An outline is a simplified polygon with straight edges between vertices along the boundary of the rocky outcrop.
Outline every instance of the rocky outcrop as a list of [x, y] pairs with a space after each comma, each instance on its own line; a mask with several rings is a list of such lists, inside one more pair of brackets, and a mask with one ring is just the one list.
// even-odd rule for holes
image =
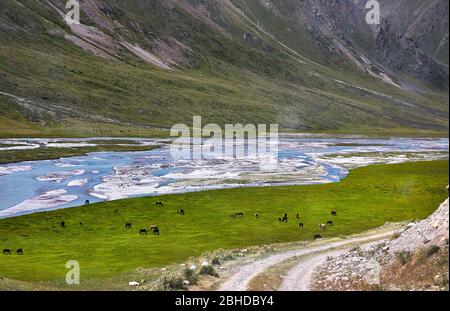
[[386, 244], [387, 255], [390, 259], [394, 258], [396, 253], [403, 252], [411, 252], [423, 247], [430, 245], [441, 247], [448, 245], [449, 233], [449, 201], [448, 199], [428, 218], [416, 223], [410, 223], [407, 227], [405, 231], [401, 233], [399, 237]]
[[339, 256], [330, 258], [316, 270], [312, 287], [317, 290], [448, 290], [449, 276], [448, 270], [449, 228], [449, 200], [447, 199], [431, 216], [424, 220], [408, 224], [404, 230], [391, 239], [356, 248]]

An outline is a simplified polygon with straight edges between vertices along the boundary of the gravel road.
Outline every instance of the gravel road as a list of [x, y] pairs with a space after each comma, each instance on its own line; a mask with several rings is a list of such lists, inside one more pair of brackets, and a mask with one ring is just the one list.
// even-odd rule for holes
[[361, 236], [356, 236], [345, 239], [330, 242], [322, 241], [320, 245], [305, 246], [259, 259], [252, 262], [236, 268], [232, 273], [231, 277], [219, 286], [218, 290], [223, 291], [246, 291], [251, 280], [258, 275], [271, 267], [289, 259], [300, 256], [310, 255], [308, 259], [300, 263], [290, 270], [283, 283], [280, 290], [308, 290], [309, 282], [312, 273], [316, 267], [322, 263], [328, 257], [343, 251], [347, 248], [379, 240], [385, 239], [393, 235], [399, 229], [393, 229], [380, 233], [379, 231]]

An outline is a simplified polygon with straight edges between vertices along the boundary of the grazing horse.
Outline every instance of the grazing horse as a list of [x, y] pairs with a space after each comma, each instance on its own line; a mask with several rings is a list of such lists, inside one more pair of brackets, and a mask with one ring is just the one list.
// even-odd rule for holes
[[66, 228], [65, 223], [63, 220], [60, 224], [60, 225], [62, 228]]
[[4, 255], [11, 255], [11, 250], [9, 249], [4, 249], [3, 252]]
[[90, 200], [86, 200], [85, 203], [85, 205], [89, 205], [90, 204]]
[[230, 215], [231, 218], [237, 218], [245, 216], [244, 215], [244, 213], [240, 212]]
[[255, 213], [254, 216], [255, 218], [259, 218], [259, 214], [257, 213]]
[[148, 233], [149, 232], [145, 229], [141, 229], [140, 232], [141, 235], [147, 235]]
[[116, 213], [120, 210], [118, 209], [116, 209], [115, 208], [114, 213]]
[[334, 226], [334, 225], [333, 221], [329, 220], [331, 221], [327, 221], [327, 226]]
[[179, 209], [178, 211], [177, 209], [177, 214], [184, 215], [185, 214], [184, 209]]
[[153, 234], [158, 235], [160, 235], [160, 231], [158, 227], [156, 227], [152, 229]]
[[17, 249], [16, 254], [19, 255], [23, 255], [23, 250], [21, 249]]
[[332, 216], [337, 216], [337, 211], [336, 210], [332, 210], [331, 213]]
[[296, 218], [299, 219], [300, 218], [300, 214], [297, 213]]
[[324, 224], [320, 224], [318, 225], [321, 230], [325, 230], [326, 229], [326, 225]]
[[287, 224], [288, 220], [288, 214], [285, 214], [283, 218], [282, 217], [282, 222], [286, 222]]
[[165, 206], [164, 205], [160, 200], [159, 202], [155, 202], [155, 205], [163, 207], [161, 206]]
[[314, 240], [321, 239], [322, 238], [320, 234], [316, 234], [315, 236], [314, 234]]
[[280, 223], [282, 222], [282, 218], [281, 217], [279, 218], [278, 219]]
[[125, 229], [131, 229], [132, 228], [132, 224], [130, 223], [126, 223], [125, 227], [127, 228]]
[[301, 227], [303, 229], [304, 228], [304, 224], [303, 223], [299, 223], [299, 227]]

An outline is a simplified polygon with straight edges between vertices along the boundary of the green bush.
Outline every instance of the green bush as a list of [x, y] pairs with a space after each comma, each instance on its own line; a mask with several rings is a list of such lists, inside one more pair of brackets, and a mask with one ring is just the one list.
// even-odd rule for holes
[[219, 277], [219, 275], [213, 266], [209, 265], [205, 266], [202, 266], [199, 273], [202, 275], [208, 275], [216, 277]]
[[439, 247], [435, 245], [432, 245], [427, 248], [426, 248], [425, 252], [425, 256], [428, 258], [429, 258], [441, 251], [440, 247]]
[[185, 285], [184, 284], [184, 275], [180, 273], [176, 272], [171, 272], [173, 273], [168, 273], [163, 275], [157, 282], [154, 288], [155, 290], [162, 291], [180, 290], [184, 289]]
[[400, 251], [400, 252], [396, 253], [397, 258], [399, 262], [403, 265], [404, 265], [410, 261], [412, 256], [410, 251]]
[[196, 284], [198, 280], [198, 277], [194, 270], [192, 270], [188, 268], [186, 268], [183, 272], [184, 280], [189, 281], [190, 284]]

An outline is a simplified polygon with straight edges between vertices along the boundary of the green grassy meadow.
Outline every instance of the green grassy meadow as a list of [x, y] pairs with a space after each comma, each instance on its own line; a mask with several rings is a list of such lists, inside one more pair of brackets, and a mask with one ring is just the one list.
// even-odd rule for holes
[[[433, 212], [447, 195], [445, 188], [448, 183], [448, 161], [433, 161], [388, 165], [375, 165], [353, 170], [342, 182], [330, 184], [232, 189], [130, 199], [35, 214], [0, 220], [0, 248], [24, 249], [24, 256], [13, 255], [9, 256], [0, 255], [0, 276], [25, 281], [63, 282], [66, 273], [65, 264], [68, 260], [78, 260], [81, 267], [81, 276], [84, 280], [105, 279], [129, 273], [140, 267], [146, 268], [163, 266], [183, 261], [208, 251], [290, 241], [309, 240], [317, 233], [327, 237], [351, 234], [392, 222], [425, 218]], [[161, 236], [139, 234], [139, 229], [148, 227], [153, 224], [161, 229]], [[317, 225], [333, 219], [335, 226], [320, 233]], [[290, 218], [288, 223], [279, 223], [278, 218], [287, 212]], [[299, 229], [296, 213], [300, 213], [305, 229]], [[244, 217], [233, 219], [229, 215], [238, 212], [246, 213]], [[164, 201], [164, 207], [156, 207], [154, 201]], [[339, 212], [335, 218], [330, 215], [332, 208]], [[133, 223], [133, 229], [125, 229], [125, 223]], [[175, 212], [182, 208], [187, 213], [183, 216]], [[66, 229], [59, 227], [60, 221], [65, 221]], [[255, 218], [254, 213], [258, 213], [261, 217]]]

